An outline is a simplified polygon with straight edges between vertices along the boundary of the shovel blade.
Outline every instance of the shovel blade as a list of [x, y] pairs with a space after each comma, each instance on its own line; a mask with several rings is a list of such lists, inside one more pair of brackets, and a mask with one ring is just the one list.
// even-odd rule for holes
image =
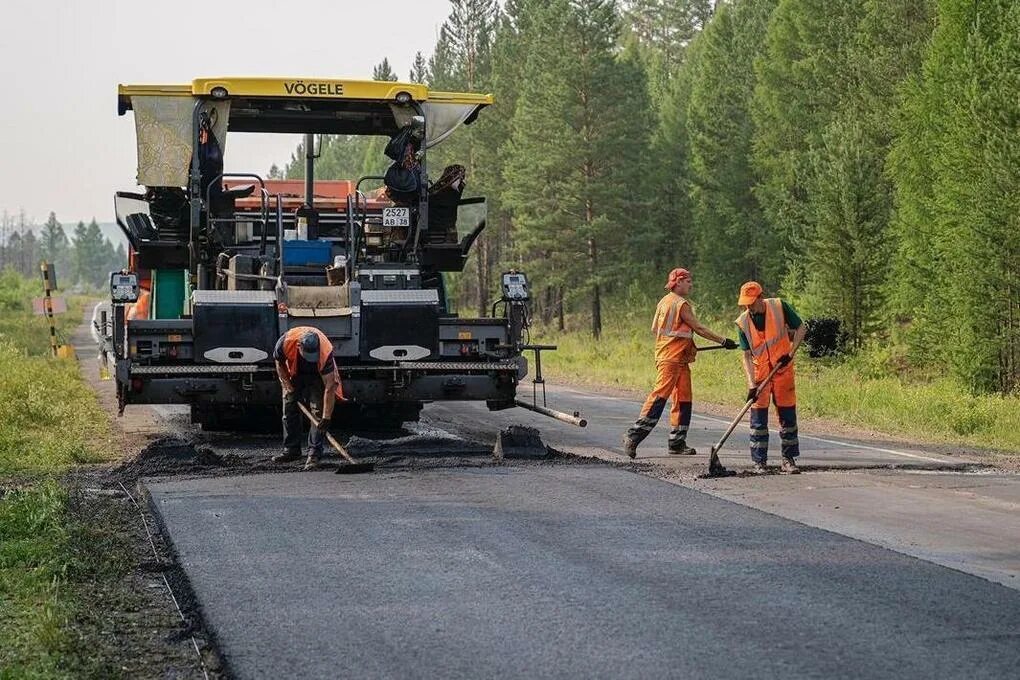
[[375, 463], [348, 463], [339, 465], [335, 470], [335, 474], [360, 474], [373, 472], [375, 468]]

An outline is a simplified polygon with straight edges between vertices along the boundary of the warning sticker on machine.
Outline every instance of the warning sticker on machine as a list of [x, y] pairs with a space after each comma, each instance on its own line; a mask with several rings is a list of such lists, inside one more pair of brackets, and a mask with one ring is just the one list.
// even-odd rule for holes
[[389, 207], [383, 209], [383, 226], [388, 227], [406, 227], [410, 226], [410, 209], [406, 207]]

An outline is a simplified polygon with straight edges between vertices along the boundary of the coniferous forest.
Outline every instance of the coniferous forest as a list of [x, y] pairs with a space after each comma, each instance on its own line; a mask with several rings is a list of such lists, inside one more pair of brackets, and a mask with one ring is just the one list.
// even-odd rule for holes
[[[739, 285], [752, 278], [794, 303], [805, 316], [839, 319], [849, 353], [894, 343], [910, 365], [950, 372], [974, 391], [1016, 392], [1020, 375], [1020, 0], [505, 0], [453, 0], [436, 43], [419, 51], [408, 74], [396, 74], [386, 58], [376, 67], [373, 78], [422, 82], [441, 90], [492, 92], [498, 104], [428, 155], [433, 179], [447, 162], [467, 167], [469, 194], [488, 196], [488, 225], [465, 272], [452, 282], [461, 311], [485, 314], [496, 294], [499, 271], [517, 266], [533, 278], [536, 317], [549, 326], [587, 331], [597, 340], [611, 315], [655, 304], [667, 269], [681, 265], [694, 271], [699, 310], [731, 319]], [[354, 178], [383, 171], [385, 139], [327, 137], [318, 165], [320, 178]], [[300, 148], [281, 174], [300, 177]]]

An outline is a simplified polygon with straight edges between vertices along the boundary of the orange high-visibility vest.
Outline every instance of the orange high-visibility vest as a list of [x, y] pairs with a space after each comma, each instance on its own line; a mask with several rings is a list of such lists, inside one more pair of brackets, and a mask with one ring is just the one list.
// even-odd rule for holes
[[690, 302], [680, 296], [670, 292], [661, 299], [656, 308], [652, 323], [651, 330], [656, 336], [655, 355], [656, 362], [669, 361], [674, 362], [689, 363], [694, 361], [696, 352], [693, 339], [693, 329], [682, 320], [681, 309]]
[[126, 320], [149, 319], [149, 314], [150, 292], [143, 289], [136, 301], [129, 309], [126, 316]]
[[[323, 370], [333, 359], [333, 347], [327, 336], [317, 329], [310, 327], [295, 327], [286, 332], [283, 343], [283, 349], [287, 371], [291, 377], [296, 376], [298, 371], [299, 345], [300, 340], [307, 332], [313, 332], [319, 337], [319, 355], [317, 365], [317, 369], [321, 376]], [[338, 399], [345, 400], [338, 370], [336, 373], [337, 385], [335, 393]]]
[[780, 357], [793, 351], [790, 336], [790, 331], [786, 324], [781, 299], [777, 298], [765, 299], [765, 328], [760, 332], [751, 320], [749, 311], [745, 311], [736, 319], [736, 323], [748, 341], [756, 370], [756, 375], [760, 377], [767, 373], [776, 363]]

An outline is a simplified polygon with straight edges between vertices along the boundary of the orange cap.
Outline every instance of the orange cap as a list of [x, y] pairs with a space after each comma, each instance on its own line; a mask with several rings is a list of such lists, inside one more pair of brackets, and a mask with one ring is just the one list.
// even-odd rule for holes
[[669, 273], [665, 289], [668, 291], [672, 290], [680, 280], [687, 280], [691, 278], [690, 272], [683, 268], [675, 268]]
[[762, 294], [763, 290], [760, 284], [754, 281], [749, 281], [741, 286], [738, 301], [738, 306], [745, 306], [753, 304]]

